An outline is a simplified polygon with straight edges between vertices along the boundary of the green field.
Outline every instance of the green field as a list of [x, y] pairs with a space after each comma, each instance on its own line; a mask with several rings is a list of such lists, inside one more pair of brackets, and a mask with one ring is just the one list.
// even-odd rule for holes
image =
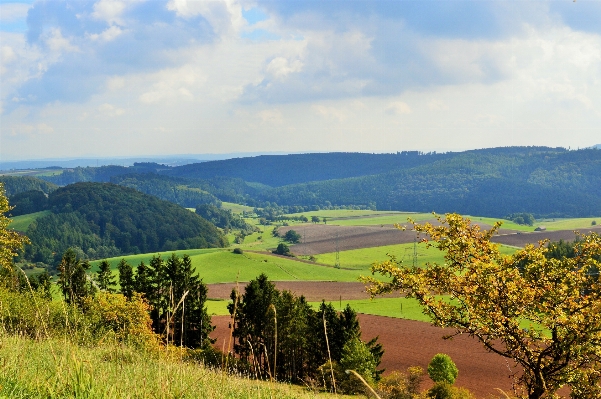
[[50, 213], [50, 211], [43, 211], [39, 212], [17, 216], [12, 218], [12, 222], [8, 227], [18, 231], [25, 232], [31, 223], [38, 218], [46, 215]]
[[234, 203], [226, 202], [222, 202], [222, 204], [221, 208], [224, 209], [230, 210], [234, 213], [236, 213], [241, 214], [243, 211], [252, 212], [254, 208], [249, 206], [242, 205]]
[[[246, 252], [242, 255], [233, 254], [230, 250], [212, 249], [175, 251], [178, 256], [188, 254], [191, 258], [193, 266], [205, 283], [235, 282], [237, 280], [241, 282], [247, 282], [255, 278], [262, 273], [267, 274], [272, 281], [291, 281], [295, 280], [308, 281], [356, 281], [361, 274], [366, 274], [361, 270], [349, 270], [311, 264], [265, 254]], [[117, 265], [122, 258], [135, 267], [142, 261], [148, 264], [153, 254], [146, 254], [113, 258], [109, 259], [112, 268], [116, 270]], [[95, 261], [91, 263], [95, 272], [100, 261]], [[164, 260], [171, 255], [171, 251], [161, 255]]]
[[398, 213], [396, 214], [392, 214], [369, 217], [362, 217], [343, 219], [333, 219], [327, 223], [329, 224], [343, 226], [365, 226], [399, 224], [407, 223], [409, 218], [418, 222], [426, 220], [433, 219], [433, 215], [430, 213]]
[[[407, 319], [412, 320], [429, 322], [431, 319], [422, 313], [422, 309], [418, 304], [417, 300], [408, 298], [377, 298], [375, 299], [330, 301], [325, 301], [332, 304], [336, 310], [343, 310], [347, 304], [358, 313]], [[206, 304], [209, 315], [229, 315], [227, 304], [231, 301], [221, 300], [208, 300]], [[316, 310], [321, 303], [320, 301], [308, 303]]]
[[[340, 266], [344, 268], [350, 268], [363, 270], [367, 273], [374, 262], [382, 262], [389, 259], [388, 254], [395, 255], [397, 259], [403, 261], [404, 265], [411, 266], [413, 262], [414, 243], [401, 244], [344, 251], [339, 251]], [[422, 267], [428, 262], [444, 263], [444, 254], [436, 248], [428, 248], [423, 244], [417, 244], [417, 264]], [[334, 266], [336, 258], [336, 253], [325, 253], [316, 255], [316, 262]], [[502, 254], [509, 255], [515, 253], [515, 248], [501, 245], [500, 248]]]
[[548, 230], [552, 231], [561, 230], [570, 230], [583, 228], [587, 228], [592, 226], [592, 222], [595, 221], [597, 225], [601, 225], [601, 215], [600, 217], [582, 218], [558, 219], [545, 219], [538, 222], [536, 226], [545, 226]]
[[294, 217], [303, 215], [309, 218], [312, 216], [317, 216], [321, 218], [325, 217], [328, 218], [334, 218], [365, 217], [365, 216], [372, 217], [383, 216], [390, 215], [388, 216], [411, 214], [416, 214], [410, 212], [384, 211], [360, 210], [354, 210], [341, 209], [337, 210], [327, 210], [311, 211], [299, 213], [293, 213], [286, 216], [292, 216]]

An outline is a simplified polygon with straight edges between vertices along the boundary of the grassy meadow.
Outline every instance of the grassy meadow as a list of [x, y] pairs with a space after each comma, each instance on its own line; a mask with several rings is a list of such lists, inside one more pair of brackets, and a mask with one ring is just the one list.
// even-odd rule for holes
[[182, 361], [183, 352], [174, 349], [168, 353], [150, 353], [119, 345], [106, 343], [92, 347], [79, 346], [62, 339], [34, 340], [13, 336], [0, 336], [2, 343], [0, 347], [0, 357], [3, 363], [0, 375], [0, 398], [24, 399], [101, 398], [230, 398], [234, 399], [277, 398], [297, 398], [332, 397], [325, 393], [318, 393], [300, 386], [281, 383], [272, 383], [224, 373], [190, 361]]
[[46, 215], [50, 213], [50, 211], [41, 211], [39, 212], [17, 216], [12, 218], [12, 222], [10, 223], [9, 228], [22, 232], [26, 232], [30, 224], [38, 218]]

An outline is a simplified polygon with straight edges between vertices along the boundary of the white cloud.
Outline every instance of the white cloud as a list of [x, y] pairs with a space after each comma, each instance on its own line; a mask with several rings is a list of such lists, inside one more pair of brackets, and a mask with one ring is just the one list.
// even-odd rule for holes
[[108, 42], [114, 40], [124, 32], [124, 30], [123, 30], [117, 26], [113, 25], [99, 34], [91, 34], [89, 35], [92, 40], [98, 40], [104, 42]]
[[393, 102], [389, 104], [385, 111], [387, 114], [394, 115], [399, 115], [410, 114], [412, 111], [410, 107], [407, 103], [400, 101], [396, 101], [398, 102]]
[[181, 17], [188, 18], [198, 15], [200, 15], [207, 20], [214, 30], [220, 36], [230, 36], [238, 32], [247, 24], [242, 15], [242, 7], [238, 1], [234, 0], [214, 0], [210, 1], [186, 0], [170, 0], [167, 6], [168, 9], [174, 11]]
[[32, 136], [49, 135], [55, 132], [53, 128], [45, 123], [39, 123], [37, 124], [17, 124], [11, 128], [11, 134], [13, 137], [16, 136], [22, 138], [21, 136]]
[[48, 47], [52, 51], [56, 53], [69, 52], [80, 52], [79, 48], [71, 43], [67, 38], [63, 37], [60, 28], [52, 28], [48, 33], [45, 38], [45, 42]]
[[104, 103], [98, 107], [98, 111], [103, 115], [110, 117], [120, 116], [124, 114], [125, 110], [121, 108], [116, 107], [112, 104]]
[[258, 117], [263, 123], [279, 124], [283, 124], [283, 116], [281, 111], [277, 109], [268, 109], [260, 111], [257, 115]]
[[31, 6], [27, 4], [17, 3], [0, 3], [0, 22], [5, 23], [9, 23], [24, 19], [27, 17], [27, 12]]
[[346, 121], [348, 115], [346, 111], [337, 107], [321, 105], [315, 105], [312, 107], [316, 114], [324, 117], [334, 119], [340, 122]]
[[300, 60], [296, 59], [291, 61], [283, 57], [276, 57], [269, 62], [266, 68], [267, 72], [277, 78], [283, 78], [292, 73], [299, 72], [302, 70], [303, 64]]
[[105, 21], [110, 24], [122, 24], [123, 22], [121, 18], [122, 14], [126, 8], [126, 2], [119, 0], [100, 0], [93, 5], [94, 11], [91, 15], [97, 19]]
[[201, 69], [192, 65], [186, 65], [180, 68], [163, 70], [148, 77], [148, 80], [152, 81], [152, 88], [139, 96], [139, 100], [143, 103], [147, 104], [156, 103], [160, 101], [171, 101], [177, 99], [192, 100], [194, 97], [194, 92], [199, 90], [200, 88], [207, 80], [206, 76]]

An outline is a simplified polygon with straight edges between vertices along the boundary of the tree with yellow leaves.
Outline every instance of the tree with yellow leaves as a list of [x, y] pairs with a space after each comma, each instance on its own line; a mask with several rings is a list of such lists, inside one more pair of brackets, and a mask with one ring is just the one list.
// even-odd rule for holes
[[28, 241], [27, 237], [23, 236], [8, 228], [11, 221], [5, 214], [12, 209], [5, 194], [4, 184], [0, 183], [0, 268], [8, 268], [12, 270], [13, 260], [17, 253]]
[[552, 397], [558, 389], [565, 385], [570, 386], [572, 398], [584, 399], [601, 398], [601, 287], [598, 274], [601, 258], [601, 238], [598, 234], [583, 235], [575, 249], [574, 257], [557, 259], [547, 256], [546, 242], [530, 245], [510, 256], [504, 256], [490, 239], [498, 230], [500, 222], [487, 232], [457, 214], [448, 214], [444, 217], [437, 216], [440, 225], [414, 223], [414, 229], [423, 237], [421, 241], [444, 252], [445, 264], [428, 264], [424, 267], [404, 267], [394, 259], [372, 265], [372, 272], [389, 277], [388, 281], [382, 282], [370, 277], [363, 278], [372, 285], [368, 289], [372, 296], [399, 290], [418, 300], [435, 325], [455, 329], [454, 335], [465, 333], [477, 338], [488, 350], [515, 361], [524, 370], [517, 377], [516, 394], [533, 399]]

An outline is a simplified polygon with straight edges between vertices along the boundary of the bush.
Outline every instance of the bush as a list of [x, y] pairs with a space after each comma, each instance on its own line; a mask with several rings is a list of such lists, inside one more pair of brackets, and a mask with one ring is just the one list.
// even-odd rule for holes
[[458, 370], [455, 364], [448, 355], [440, 353], [435, 355], [429, 364], [427, 370], [430, 377], [433, 381], [437, 383], [441, 382], [445, 382], [451, 385], [455, 382], [458, 374]]
[[243, 254], [243, 250], [240, 248], [234, 248], [232, 252], [235, 254]]
[[591, 223], [592, 226], [595, 226], [597, 223], [594, 219]]
[[432, 399], [474, 399], [474, 397], [468, 389], [455, 387], [450, 384], [446, 382], [442, 381], [443, 382], [437, 382], [426, 394], [427, 398]]
[[406, 374], [396, 371], [393, 372], [387, 376], [383, 377], [377, 386], [377, 391], [382, 399], [413, 399], [419, 396], [419, 388], [425, 371], [420, 367], [409, 367]]
[[289, 230], [285, 233], [284, 238], [284, 240], [294, 244], [294, 243], [298, 243], [301, 241], [302, 237], [301, 235], [294, 230]]
[[293, 256], [293, 255], [290, 251], [289, 247], [284, 243], [280, 243], [276, 249], [277, 250], [272, 251], [272, 253], [280, 255], [289, 256]]

